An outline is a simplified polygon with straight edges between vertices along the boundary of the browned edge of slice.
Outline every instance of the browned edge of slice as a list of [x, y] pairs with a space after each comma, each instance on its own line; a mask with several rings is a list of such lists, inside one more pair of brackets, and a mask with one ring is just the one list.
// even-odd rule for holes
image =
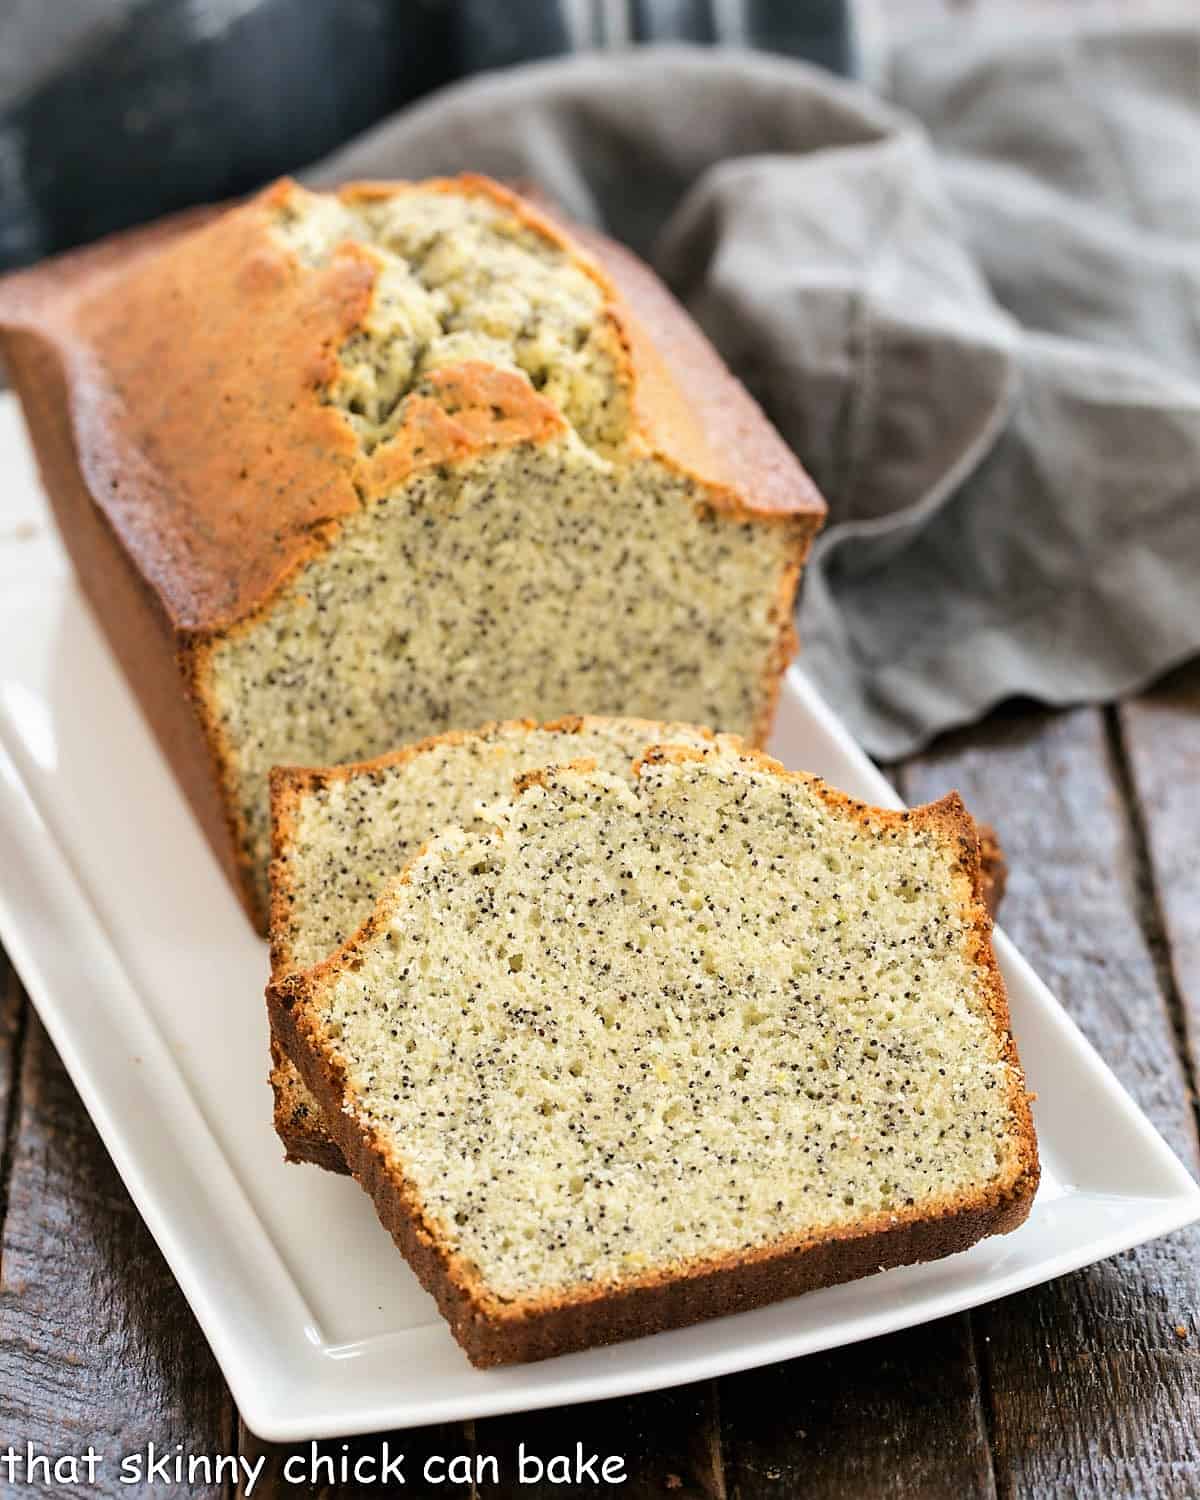
[[[496, 1300], [457, 1255], [442, 1243], [415, 1190], [381, 1133], [363, 1126], [348, 1110], [352, 1092], [342, 1064], [325, 1049], [311, 1001], [322, 980], [354, 957], [387, 922], [396, 889], [410, 879], [411, 862], [355, 937], [327, 962], [267, 988], [273, 1027], [320, 1104], [345, 1161], [374, 1202], [380, 1218], [475, 1366], [484, 1367], [534, 1360], [679, 1327], [861, 1277], [875, 1271], [950, 1255], [989, 1235], [1012, 1231], [1028, 1217], [1041, 1173], [1030, 1105], [1011, 1029], [1006, 993], [991, 944], [991, 919], [983, 902], [978, 837], [973, 821], [956, 792], [926, 807], [900, 812], [872, 808], [831, 789], [816, 778], [788, 772], [764, 755], [750, 751], [746, 759], [781, 776], [809, 783], [830, 807], [880, 828], [911, 823], [936, 828], [957, 847], [957, 864], [970, 883], [974, 955], [980, 968], [987, 1008], [1010, 1070], [1009, 1104], [1020, 1141], [1017, 1169], [1011, 1181], [994, 1184], [977, 1193], [952, 1195], [941, 1203], [874, 1215], [855, 1225], [792, 1238], [751, 1250], [691, 1261], [614, 1286], [592, 1286], [515, 1304]], [[702, 759], [705, 752], [658, 746], [642, 757], [645, 763]]]
[[313, 1094], [303, 1091], [297, 1071], [272, 1025], [269, 1044], [271, 1067], [268, 1076], [274, 1098], [273, 1127], [285, 1150], [284, 1161], [296, 1164], [310, 1164], [339, 1175], [350, 1175], [350, 1170], [339, 1147], [326, 1127], [322, 1113], [315, 1105]]
[[991, 824], [976, 822], [979, 841], [982, 890], [982, 898], [993, 920], [997, 919], [999, 908], [1007, 888], [1008, 864], [997, 832]]

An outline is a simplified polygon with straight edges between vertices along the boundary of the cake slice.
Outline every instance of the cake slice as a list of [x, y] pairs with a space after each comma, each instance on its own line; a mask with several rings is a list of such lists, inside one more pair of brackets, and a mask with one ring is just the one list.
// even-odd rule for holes
[[329, 961], [270, 986], [276, 1028], [320, 1102], [341, 1151], [472, 1361], [480, 1367], [533, 1359], [690, 1323], [898, 1265], [946, 1255], [1025, 1220], [1039, 1179], [1036, 1141], [980, 890], [978, 836], [958, 797], [903, 814], [868, 808], [759, 756], [669, 747], [645, 754], [633, 782], [582, 765], [530, 773], [479, 829], [453, 828], [435, 837], [385, 890], [364, 928]]
[[[469, 822], [477, 804], [503, 797], [519, 773], [584, 757], [613, 774], [630, 775], [633, 760], [652, 742], [700, 747], [715, 742], [707, 728], [642, 720], [574, 716], [546, 725], [520, 720], [435, 737], [367, 762], [328, 768], [280, 767], [272, 772], [271, 958], [274, 981], [328, 958], [367, 918], [380, 891], [424, 842], [447, 826]], [[345, 1173], [347, 1167], [312, 1094], [276, 1037], [272, 1037], [270, 1080], [275, 1100], [274, 1123], [289, 1161]], [[1006, 870], [995, 831], [979, 826], [984, 901], [994, 917]], [[732, 748], [741, 743], [724, 736], [720, 743]]]
[[[523, 719], [437, 736], [367, 762], [324, 769], [277, 767], [271, 777], [272, 842], [270, 930], [272, 979], [318, 964], [350, 937], [368, 916], [380, 891], [422, 844], [445, 827], [471, 822], [477, 804], [507, 796], [518, 774], [586, 757], [600, 769], [629, 777], [634, 760], [653, 742], [699, 747], [715, 743], [712, 732], [691, 725], [577, 716], [542, 725]], [[312, 1095], [276, 1038], [272, 1038], [271, 1080], [275, 1101], [275, 1126], [289, 1160], [346, 1172], [345, 1163]]]

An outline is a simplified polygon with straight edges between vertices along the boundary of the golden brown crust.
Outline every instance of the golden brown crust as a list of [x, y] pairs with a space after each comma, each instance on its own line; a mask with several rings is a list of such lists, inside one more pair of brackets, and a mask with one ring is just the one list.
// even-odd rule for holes
[[285, 1161], [298, 1164], [312, 1164], [334, 1173], [346, 1175], [349, 1170], [339, 1149], [319, 1118], [313, 1095], [304, 1088], [298, 1074], [285, 1055], [278, 1037], [272, 1032], [270, 1040], [271, 1069], [269, 1075], [274, 1097], [273, 1120], [276, 1133], [285, 1148]]
[[[42, 265], [0, 283], [0, 328], [23, 400], [52, 395], [56, 411], [40, 410], [29, 419], [56, 513], [94, 608], [137, 692], [155, 695], [145, 709], [214, 848], [260, 932], [267, 926], [244, 847], [230, 757], [212, 705], [209, 665], [214, 644], [263, 615], [294, 572], [335, 542], [341, 521], [424, 466], [465, 462], [490, 447], [545, 442], [564, 429], [561, 415], [517, 376], [474, 362], [438, 372], [406, 405], [406, 425], [368, 455], [346, 417], [322, 395], [337, 370], [337, 351], [369, 308], [381, 259], [372, 249], [347, 243], [323, 266], [305, 267], [270, 226], [296, 190], [286, 179], [227, 212], [197, 211]], [[765, 671], [754, 740], [765, 741], [781, 673], [794, 649], [791, 607], [803, 557], [825, 511], [809, 478], [677, 303], [629, 253], [592, 235], [589, 253], [548, 217], [489, 180], [471, 176], [419, 185], [429, 190], [487, 195], [568, 250], [602, 290], [631, 395], [637, 449], [696, 479], [712, 506], [756, 522], [789, 526], [796, 546], [777, 588], [778, 645]], [[341, 189], [348, 200], [411, 191], [418, 184], [363, 184]], [[183, 674], [177, 702], [164, 685], [172, 671]], [[132, 617], [154, 616], [156, 628], [137, 634]], [[182, 727], [189, 703], [203, 728]]]
[[477, 193], [505, 207], [529, 227], [558, 245], [600, 288], [626, 358], [625, 374], [632, 391], [634, 424], [647, 451], [706, 487], [712, 505], [752, 519], [798, 522], [802, 535], [811, 538], [824, 520], [826, 506], [816, 486], [745, 388], [735, 379], [701, 331], [653, 271], [633, 253], [597, 231], [565, 221], [550, 210], [479, 174], [468, 173], [418, 184], [355, 183], [340, 190], [343, 198], [384, 197], [419, 186], [424, 190]]
[[[1011, 1031], [1005, 989], [991, 947], [991, 917], [983, 904], [977, 828], [956, 792], [929, 806], [899, 812], [870, 807], [803, 773], [789, 772], [758, 751], [746, 755], [757, 767], [809, 785], [831, 806], [882, 832], [923, 825], [956, 847], [965, 900], [973, 918], [974, 954], [984, 974], [986, 1002], [1011, 1077], [1009, 1093], [1018, 1143], [1015, 1170], [976, 1194], [962, 1194], [935, 1205], [878, 1214], [857, 1224], [651, 1272], [615, 1287], [594, 1285], [517, 1303], [498, 1301], [440, 1238], [388, 1140], [363, 1126], [351, 1108], [355, 1095], [340, 1061], [324, 1042], [310, 999], [323, 978], [355, 962], [355, 955], [390, 918], [390, 899], [386, 893], [360, 931], [335, 955], [304, 975], [293, 974], [267, 988], [272, 1025], [319, 1103], [345, 1162], [375, 1203], [378, 1215], [473, 1363], [481, 1368], [537, 1359], [678, 1327], [850, 1280], [884, 1269], [956, 1253], [988, 1235], [1009, 1232], [1026, 1220], [1040, 1176], [1036, 1138], [1023, 1076]], [[639, 765], [704, 759], [709, 752], [676, 746], [650, 748]], [[532, 773], [524, 784], [544, 782], [544, 774]], [[396, 885], [409, 881], [411, 864]]]
[[55, 349], [33, 331], [11, 331], [3, 342], [9, 372], [20, 397], [50, 504], [81, 587], [204, 834], [253, 924], [262, 922], [240, 853], [240, 843], [229, 800], [221, 793], [221, 769], [214, 756], [193, 694], [191, 664], [162, 605], [85, 485], [76, 457], [61, 363]]
[[376, 258], [354, 244], [303, 275], [295, 257], [269, 227], [284, 194], [281, 185], [173, 242], [162, 254], [137, 262], [119, 283], [75, 300], [53, 326], [69, 366], [83, 352], [98, 364], [89, 379], [75, 382], [72, 398], [82, 466], [90, 489], [180, 632], [219, 632], [269, 600], [295, 569], [330, 540], [313, 536], [313, 528], [358, 511], [359, 444], [348, 420], [320, 394], [337, 373], [336, 351], [369, 311], [377, 268]]
[[980, 861], [983, 900], [991, 916], [995, 919], [1007, 888], [1008, 865], [996, 830], [990, 824], [976, 823], [979, 841]]
[[655, 451], [703, 481], [729, 493], [731, 505], [761, 518], [807, 517], [807, 535], [814, 535], [824, 517], [825, 505], [814, 484], [746, 388], [733, 377], [709, 341], [655, 273], [629, 250], [591, 228], [571, 226], [572, 237], [594, 255], [616, 293], [640, 380], [635, 387], [635, 414]]

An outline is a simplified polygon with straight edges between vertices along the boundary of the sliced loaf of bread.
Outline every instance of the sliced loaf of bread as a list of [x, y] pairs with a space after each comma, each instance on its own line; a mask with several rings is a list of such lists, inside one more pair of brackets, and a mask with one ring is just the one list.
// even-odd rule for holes
[[[277, 767], [271, 777], [272, 844], [270, 928], [272, 979], [312, 966], [331, 955], [368, 918], [378, 894], [422, 844], [448, 826], [470, 824], [478, 804], [507, 796], [517, 775], [558, 763], [589, 758], [599, 769], [629, 777], [634, 759], [653, 742], [699, 747], [717, 743], [710, 731], [690, 725], [577, 716], [542, 725], [530, 720], [511, 721], [427, 739], [371, 761], [325, 769]], [[345, 1163], [312, 1095], [276, 1037], [272, 1038], [271, 1082], [275, 1100], [275, 1125], [289, 1160], [346, 1172]]]
[[319, 1100], [341, 1151], [473, 1362], [482, 1366], [532, 1359], [690, 1323], [893, 1266], [948, 1254], [1024, 1221], [1039, 1179], [1036, 1141], [982, 899], [976, 829], [956, 796], [906, 814], [870, 809], [759, 756], [671, 747], [646, 752], [633, 782], [582, 765], [531, 773], [476, 826], [438, 834], [385, 890], [366, 925], [329, 961], [270, 986], [274, 1025]]
[[0, 280], [0, 349], [23, 404], [56, 517], [82, 584], [208, 837], [259, 931], [267, 928], [270, 767], [360, 760], [424, 736], [518, 714], [623, 713], [707, 722], [765, 744], [782, 674], [795, 648], [792, 607], [802, 563], [825, 512], [821, 497], [790, 451], [669, 292], [631, 255], [590, 234], [586, 244], [496, 183], [467, 176], [419, 183], [362, 183], [318, 193], [284, 180], [223, 213], [189, 216]]

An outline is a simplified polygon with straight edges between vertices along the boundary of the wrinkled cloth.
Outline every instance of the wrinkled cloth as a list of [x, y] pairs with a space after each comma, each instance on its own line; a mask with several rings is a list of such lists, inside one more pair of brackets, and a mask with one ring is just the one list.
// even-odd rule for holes
[[1017, 694], [1054, 704], [1105, 700], [1135, 688], [1200, 649], [1200, 27], [985, 36], [960, 29], [925, 37], [890, 57], [883, 100], [801, 63], [748, 52], [673, 48], [521, 67], [450, 88], [375, 129], [314, 171], [314, 180], [475, 170], [534, 182], [566, 211], [630, 243], [658, 269], [764, 407], [828, 496], [831, 517], [808, 566], [799, 615], [804, 665], [870, 753], [894, 759]]

